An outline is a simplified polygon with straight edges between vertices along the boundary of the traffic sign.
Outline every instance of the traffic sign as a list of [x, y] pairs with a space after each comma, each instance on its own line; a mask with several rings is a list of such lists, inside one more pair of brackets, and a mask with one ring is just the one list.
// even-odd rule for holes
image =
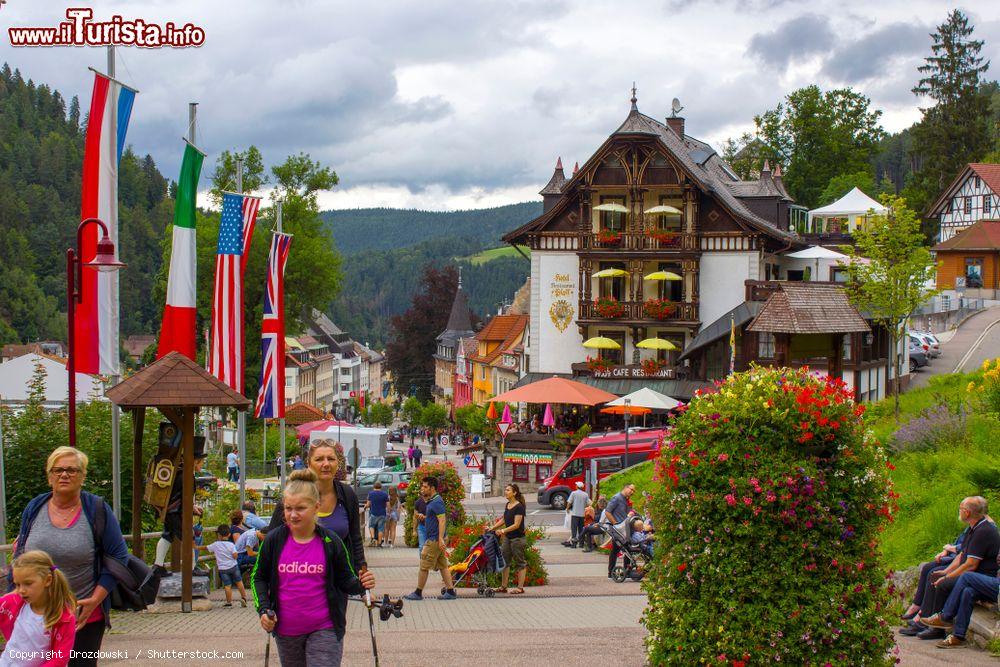
[[480, 468], [480, 463], [478, 459], [474, 453], [466, 457], [465, 465], [470, 468]]
[[513, 423], [497, 422], [496, 427], [500, 434], [504, 440], [506, 436], [513, 426]]

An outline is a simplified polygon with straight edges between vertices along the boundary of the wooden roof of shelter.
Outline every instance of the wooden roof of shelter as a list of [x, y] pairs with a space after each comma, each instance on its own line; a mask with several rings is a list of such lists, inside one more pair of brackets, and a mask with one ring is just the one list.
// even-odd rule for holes
[[980, 220], [968, 228], [958, 233], [949, 239], [934, 246], [933, 250], [938, 253], [952, 251], [978, 251], [993, 252], [1000, 251], [1000, 221]]
[[871, 329], [856, 308], [851, 304], [842, 286], [828, 283], [796, 282], [782, 282], [779, 289], [769, 297], [761, 311], [748, 327], [748, 331], [799, 334], [867, 332]]
[[178, 352], [172, 352], [105, 392], [108, 399], [123, 408], [146, 407], [199, 407], [203, 406], [230, 407], [245, 410], [251, 405], [249, 400], [210, 374], [194, 362]]

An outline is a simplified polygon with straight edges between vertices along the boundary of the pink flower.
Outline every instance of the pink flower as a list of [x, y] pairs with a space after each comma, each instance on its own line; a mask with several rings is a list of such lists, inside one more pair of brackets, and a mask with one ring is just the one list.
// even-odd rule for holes
[[727, 461], [729, 457], [728, 454], [723, 453], [718, 455], [718, 460], [722, 462], [723, 462]]
[[752, 504], [752, 499], [749, 497], [743, 497], [742, 500], [744, 504], [748, 506]]
[[733, 506], [737, 503], [735, 496], [732, 494], [728, 494], [724, 497], [729, 506]]

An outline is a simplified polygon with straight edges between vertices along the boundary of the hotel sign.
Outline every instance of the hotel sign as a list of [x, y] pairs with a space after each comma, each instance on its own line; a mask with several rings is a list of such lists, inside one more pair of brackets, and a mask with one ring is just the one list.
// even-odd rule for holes
[[504, 454], [503, 459], [505, 463], [522, 464], [533, 464], [552, 465], [552, 453], [543, 453], [525, 452], [509, 451]]
[[647, 375], [642, 366], [615, 366], [607, 370], [594, 370], [590, 375], [595, 378], [610, 379], [672, 379], [676, 376], [673, 368], [664, 368], [652, 375]]

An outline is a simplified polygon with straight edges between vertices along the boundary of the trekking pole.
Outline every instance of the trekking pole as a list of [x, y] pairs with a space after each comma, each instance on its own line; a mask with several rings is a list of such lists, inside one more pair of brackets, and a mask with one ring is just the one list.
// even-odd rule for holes
[[[269, 667], [270, 652], [271, 646], [271, 637], [272, 633], [267, 633], [264, 667]], [[275, 614], [272, 610], [268, 609], [266, 613], [269, 618], [273, 620], [275, 618]]]
[[367, 610], [371, 637], [374, 662], [375, 667], [379, 667], [379, 661], [373, 616], [372, 615], [372, 600], [370, 590], [366, 589], [365, 594], [365, 603]]

